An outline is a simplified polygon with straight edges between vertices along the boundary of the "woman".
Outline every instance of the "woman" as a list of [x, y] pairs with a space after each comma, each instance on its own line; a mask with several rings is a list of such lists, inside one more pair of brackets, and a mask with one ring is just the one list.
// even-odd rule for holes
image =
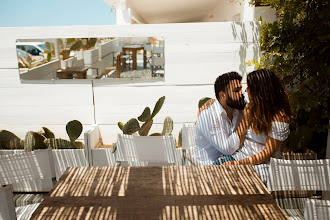
[[263, 69], [251, 72], [247, 77], [247, 87], [246, 91], [249, 97], [250, 102], [244, 111], [243, 119], [237, 129], [236, 132], [240, 138], [241, 143], [243, 142], [242, 147], [231, 156], [236, 160], [223, 163], [223, 165], [228, 165], [249, 164], [254, 165], [269, 162], [270, 158], [274, 156], [276, 152], [279, 152], [280, 147], [287, 138], [289, 134], [289, 121], [292, 115], [287, 95], [277, 76], [272, 71]]

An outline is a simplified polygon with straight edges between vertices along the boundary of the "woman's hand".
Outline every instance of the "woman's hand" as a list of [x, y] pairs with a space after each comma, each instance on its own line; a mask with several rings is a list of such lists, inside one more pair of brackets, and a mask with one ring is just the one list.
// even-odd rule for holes
[[227, 162], [220, 164], [223, 165], [239, 165], [239, 162], [237, 161], [227, 161]]
[[217, 100], [215, 99], [211, 99], [209, 100], [200, 108], [198, 112], [197, 117], [199, 117], [199, 116], [203, 110], [207, 109]]

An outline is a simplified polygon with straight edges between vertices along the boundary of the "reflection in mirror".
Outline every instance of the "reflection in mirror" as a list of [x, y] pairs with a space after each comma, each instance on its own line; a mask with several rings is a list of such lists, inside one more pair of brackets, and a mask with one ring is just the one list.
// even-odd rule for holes
[[21, 80], [50, 80], [73, 79], [100, 79], [123, 78], [137, 78], [141, 79], [164, 78], [165, 70], [164, 41], [162, 37], [148, 37], [110, 38], [77, 38], [55, 39], [17, 39], [16, 46], [19, 72]]

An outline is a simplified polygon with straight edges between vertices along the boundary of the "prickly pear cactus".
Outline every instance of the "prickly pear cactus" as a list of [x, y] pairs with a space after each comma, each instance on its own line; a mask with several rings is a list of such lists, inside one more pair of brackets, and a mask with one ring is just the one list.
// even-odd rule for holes
[[29, 152], [35, 149], [43, 149], [47, 148], [47, 146], [44, 142], [44, 140], [46, 140], [45, 136], [42, 135], [38, 133], [32, 131], [28, 131], [30, 132], [27, 132], [25, 137], [24, 144], [24, 150], [27, 152]]
[[118, 127], [121, 129], [119, 130], [123, 130], [124, 124], [122, 122], [118, 122]]
[[165, 100], [165, 96], [163, 96], [156, 102], [158, 103], [156, 103], [150, 118], [153, 119], [161, 109], [163, 105]]
[[139, 121], [144, 122], [145, 122], [150, 119], [151, 115], [150, 114], [150, 108], [148, 107], [146, 107], [143, 112], [138, 118]]
[[50, 139], [46, 139], [44, 142], [46, 146], [51, 148], [54, 149], [76, 149], [77, 147], [71, 142], [67, 140], [59, 138], [48, 138]]
[[13, 133], [6, 130], [1, 130], [0, 133], [0, 149], [22, 149], [24, 148], [24, 144], [23, 140], [22, 140], [14, 134]]
[[199, 110], [207, 101], [211, 99], [212, 98], [207, 97], [203, 97], [205, 98], [200, 99], [198, 105]]
[[81, 123], [77, 120], [73, 120], [73, 121], [68, 122], [66, 126], [66, 130], [69, 137], [72, 142], [74, 142], [80, 135], [83, 129], [83, 127]]
[[161, 134], [164, 135], [171, 135], [173, 130], [173, 121], [170, 117], [166, 117], [164, 121], [163, 128], [163, 130]]
[[82, 142], [76, 141], [72, 143], [76, 146], [77, 149], [84, 149], [85, 147], [85, 146]]
[[131, 119], [124, 125], [123, 130], [123, 134], [127, 134], [130, 135], [136, 132], [140, 129], [140, 126], [137, 120], [138, 119], [133, 118]]
[[46, 127], [42, 127], [38, 133], [41, 134], [47, 138], [55, 138], [55, 137], [54, 133], [47, 128]]
[[113, 143], [111, 149], [111, 153], [115, 153], [117, 149], [117, 144], [115, 143]]
[[162, 134], [160, 133], [154, 133], [150, 135], [148, 136], [162, 136]]
[[179, 133], [178, 140], [178, 147], [182, 147], [182, 128]]
[[146, 121], [141, 127], [139, 131], [139, 135], [142, 136], [147, 136], [150, 130], [153, 123], [153, 121], [154, 120], [150, 119]]

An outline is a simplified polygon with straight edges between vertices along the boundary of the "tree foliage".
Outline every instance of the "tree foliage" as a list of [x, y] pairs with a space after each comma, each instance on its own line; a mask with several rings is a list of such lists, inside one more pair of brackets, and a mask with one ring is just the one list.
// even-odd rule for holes
[[[291, 148], [303, 147], [307, 146], [318, 152], [324, 150], [326, 146], [326, 136], [329, 126], [329, 81], [330, 75], [329, 60], [330, 22], [329, 18], [330, 4], [327, 0], [263, 0], [263, 3], [268, 4], [276, 11], [277, 20], [272, 23], [262, 23], [261, 30], [261, 38], [260, 42], [262, 53], [260, 61], [257, 65], [258, 68], [267, 68], [271, 69], [278, 74], [287, 88], [293, 109], [296, 114], [296, 118], [291, 125]], [[319, 144], [323, 146], [316, 146], [315, 137], [319, 137], [321, 135], [323, 138]], [[310, 137], [311, 132], [315, 138], [303, 138], [304, 137]]]

